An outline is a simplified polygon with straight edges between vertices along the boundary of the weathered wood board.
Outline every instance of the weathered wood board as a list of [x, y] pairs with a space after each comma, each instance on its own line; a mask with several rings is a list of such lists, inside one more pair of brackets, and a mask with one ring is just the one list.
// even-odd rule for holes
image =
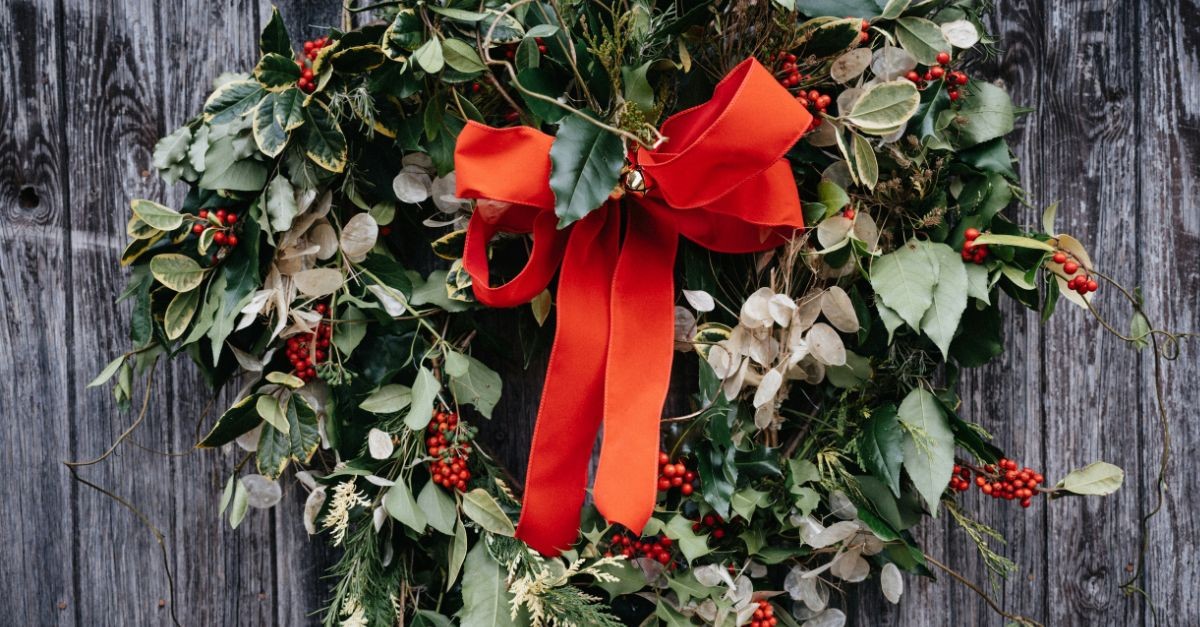
[[[258, 30], [271, 10], [267, 1], [4, 0], [0, 10], [0, 223], [0, 343], [8, 355], [0, 364], [0, 469], [0, 621], [39, 625], [169, 625], [168, 586], [159, 547], [133, 514], [92, 489], [72, 482], [61, 460], [96, 457], [130, 423], [104, 392], [83, 387], [111, 357], [124, 350], [128, 308], [112, 302], [125, 276], [117, 263], [130, 196], [178, 201], [181, 190], [166, 188], [150, 171], [153, 142], [197, 109], [215, 75], [252, 64]], [[964, 412], [986, 424], [1002, 446], [1052, 477], [1096, 458], [1127, 468], [1127, 486], [1113, 498], [1039, 503], [1027, 512], [969, 498], [966, 503], [1011, 540], [1002, 552], [1023, 566], [1019, 574], [989, 590], [1004, 608], [1057, 625], [1116, 624], [1200, 624], [1200, 531], [1200, 466], [1189, 457], [1200, 443], [1197, 346], [1164, 367], [1174, 451], [1162, 513], [1150, 523], [1148, 569], [1139, 583], [1155, 605], [1117, 590], [1137, 560], [1140, 515], [1155, 505], [1159, 456], [1153, 361], [1148, 352], [1134, 353], [1080, 311], [1066, 307], [1048, 323], [1010, 306], [1007, 354], [966, 379]], [[1018, 103], [1034, 110], [1019, 123], [1015, 145], [1031, 204], [1061, 201], [1060, 228], [1085, 240], [1107, 273], [1128, 284], [1142, 285], [1156, 326], [1200, 331], [1200, 6], [1184, 0], [1134, 2], [999, 0], [992, 23], [1002, 49], [975, 72], [1007, 83]], [[139, 505], [165, 536], [180, 622], [187, 625], [311, 625], [326, 593], [322, 574], [335, 555], [304, 532], [299, 520], [303, 490], [285, 486], [285, 501], [271, 512], [254, 512], [236, 532], [217, 522], [217, 496], [237, 452], [190, 453], [209, 392], [186, 363], [161, 370], [152, 385], [151, 410], [132, 444], [82, 474]], [[996, 625], [1004, 623], [974, 592], [943, 579], [907, 581], [911, 593], [895, 608], [866, 588], [845, 599], [853, 624]], [[504, 462], [521, 475], [539, 390], [540, 366], [506, 368], [506, 395], [485, 435]], [[923, 526], [927, 550], [975, 581], [987, 581], [984, 565], [962, 532], [943, 518]], [[279, 3], [293, 36], [313, 37], [341, 20], [338, 1], [288, 0]], [[1128, 323], [1113, 297], [1102, 296], [1120, 329]], [[1014, 206], [1010, 214], [1033, 224], [1038, 212]]]

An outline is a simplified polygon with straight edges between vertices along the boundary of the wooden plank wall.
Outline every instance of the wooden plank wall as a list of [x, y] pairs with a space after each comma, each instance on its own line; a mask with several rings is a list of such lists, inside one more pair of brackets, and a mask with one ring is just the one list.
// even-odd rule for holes
[[[177, 202], [181, 191], [163, 186], [149, 170], [154, 141], [198, 109], [212, 79], [223, 71], [251, 67], [258, 31], [271, 9], [265, 0], [158, 2], [153, 0], [5, 0], [0, 12], [0, 222], [0, 343], [8, 353], [0, 365], [0, 469], [0, 615], [35, 625], [169, 625], [168, 589], [157, 543], [127, 510], [71, 480], [59, 461], [96, 456], [133, 418], [117, 412], [106, 393], [82, 387], [112, 356], [124, 350], [129, 308], [112, 303], [124, 277], [115, 260], [123, 244], [128, 197], [143, 196]], [[1085, 313], [1066, 307], [1047, 324], [1010, 306], [1007, 354], [966, 380], [964, 412], [989, 426], [1000, 445], [1052, 477], [1099, 457], [1129, 470], [1126, 488], [1110, 499], [1039, 503], [1027, 512], [968, 497], [965, 505], [1010, 538], [1003, 553], [1022, 565], [1021, 572], [992, 591], [1005, 608], [1057, 625], [1148, 625], [1200, 623], [1200, 517], [1193, 504], [1200, 493], [1200, 467], [1189, 458], [1200, 442], [1195, 409], [1200, 402], [1200, 362], [1193, 351], [1165, 367], [1175, 451], [1163, 513], [1151, 523], [1147, 572], [1141, 583], [1155, 607], [1116, 589], [1136, 560], [1139, 515], [1154, 504], [1158, 458], [1152, 360], [1109, 337]], [[1174, 329], [1200, 330], [1200, 198], [1200, 8], [1195, 0], [1066, 0], [998, 0], [992, 24], [1002, 49], [975, 72], [1006, 83], [1018, 103], [1035, 110], [1020, 121], [1015, 146], [1032, 204], [1061, 200], [1060, 227], [1086, 241], [1106, 272], [1127, 283], [1143, 285], [1154, 323]], [[188, 454], [209, 394], [190, 367], [181, 363], [159, 372], [145, 426], [112, 459], [83, 473], [143, 507], [166, 536], [179, 618], [186, 625], [311, 625], [326, 593], [321, 575], [335, 555], [305, 534], [299, 522], [302, 490], [286, 485], [284, 504], [269, 512], [253, 512], [237, 532], [217, 523], [216, 496], [238, 453]], [[975, 593], [949, 582], [908, 579], [910, 594], [895, 608], [868, 589], [847, 596], [853, 624], [1002, 625]], [[485, 436], [518, 476], [531, 429], [540, 368], [510, 369], [507, 395]], [[927, 549], [974, 580], [985, 581], [984, 567], [962, 532], [941, 518], [921, 530]], [[314, 37], [339, 20], [337, 1], [287, 0], [278, 3], [294, 37]], [[1121, 328], [1127, 323], [1113, 296], [1101, 296]], [[1038, 211], [1013, 207], [1010, 214], [1034, 224]]]

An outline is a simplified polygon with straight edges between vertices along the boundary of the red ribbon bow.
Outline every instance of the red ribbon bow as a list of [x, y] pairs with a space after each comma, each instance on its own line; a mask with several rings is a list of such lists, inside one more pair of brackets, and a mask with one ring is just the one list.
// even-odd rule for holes
[[[455, 155], [458, 197], [499, 201], [478, 206], [470, 221], [463, 260], [478, 300], [491, 307], [510, 307], [528, 302], [545, 289], [559, 267], [557, 326], [530, 453], [518, 537], [543, 554], [554, 555], [576, 541], [590, 458], [598, 428], [604, 424], [603, 444], [593, 491], [596, 506], [607, 519], [639, 532], [652, 514], [657, 488], [658, 428], [669, 385], [674, 340], [673, 271], [679, 235], [720, 253], [758, 252], [782, 244], [794, 229], [804, 228], [801, 208], [790, 167], [783, 156], [808, 127], [812, 116], [754, 59], [746, 59], [716, 86], [712, 100], [668, 118], [661, 129], [667, 140], [659, 149], [636, 152], [636, 166], [648, 181], [648, 191], [609, 200], [568, 229], [556, 229], [555, 197], [549, 185], [552, 137], [530, 127], [497, 129], [470, 122], [458, 138]], [[497, 232], [533, 233], [533, 248], [525, 268], [506, 285], [491, 287], [486, 246]], [[627, 221], [622, 242], [621, 220]]]

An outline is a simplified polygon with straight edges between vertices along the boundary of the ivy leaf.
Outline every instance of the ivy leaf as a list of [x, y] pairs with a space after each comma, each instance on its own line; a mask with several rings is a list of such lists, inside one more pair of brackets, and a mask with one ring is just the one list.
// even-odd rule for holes
[[225, 84], [217, 88], [206, 101], [203, 110], [205, 120], [212, 124], [220, 124], [232, 121], [250, 112], [267, 93], [256, 80], [237, 80]]
[[931, 66], [937, 64], [937, 55], [942, 52], [948, 52], [952, 49], [939, 26], [935, 23], [927, 19], [916, 17], [904, 17], [897, 20], [896, 27], [896, 35], [902, 47], [913, 55], [921, 64]]
[[208, 269], [203, 268], [193, 259], [184, 255], [172, 253], [158, 255], [151, 259], [150, 269], [155, 279], [168, 288], [178, 292], [188, 292], [193, 290], [201, 284], [208, 273]]
[[900, 482], [901, 464], [904, 458], [902, 443], [903, 434], [898, 421], [895, 406], [887, 405], [874, 411], [858, 439], [858, 450], [860, 462], [865, 469], [885, 483], [898, 498], [900, 495]]
[[865, 132], [878, 135], [889, 134], [912, 118], [920, 105], [920, 94], [913, 83], [904, 79], [879, 83], [868, 88], [854, 104], [845, 119]]
[[[923, 243], [914, 238], [898, 249], [875, 260], [870, 271], [870, 283], [889, 314], [893, 313], [914, 329], [920, 329], [920, 321], [933, 302], [933, 289], [936, 283], [937, 269], [933, 264], [933, 260], [923, 249]], [[884, 308], [879, 309], [886, 325], [888, 321]], [[889, 331], [895, 328], [889, 323]]]
[[936, 267], [936, 284], [931, 305], [922, 317], [920, 329], [938, 346], [944, 357], [949, 358], [950, 345], [958, 328], [960, 320], [967, 304], [968, 276], [960, 255], [947, 245], [940, 243], [926, 243], [923, 249], [931, 258], [931, 264]]
[[939, 403], [931, 393], [921, 387], [910, 392], [901, 403], [898, 413], [899, 420], [904, 426], [903, 450], [904, 454], [903, 466], [917, 490], [925, 500], [932, 515], [936, 518], [939, 499], [949, 482], [953, 469], [954, 437]]
[[289, 426], [287, 434], [273, 427], [264, 427], [260, 436], [257, 451], [257, 466], [261, 474], [271, 479], [278, 477], [292, 460], [304, 464], [310, 460], [320, 444], [320, 437], [316, 414], [307, 401], [295, 394], [291, 394], [285, 403], [285, 416]]
[[261, 418], [256, 411], [253, 401], [255, 400], [254, 396], [246, 396], [224, 412], [210, 431], [196, 446], [200, 448], [212, 448], [221, 446], [252, 430], [262, 422]]
[[432, 418], [434, 403], [441, 388], [440, 383], [428, 368], [422, 366], [418, 372], [411, 390], [411, 403], [409, 411], [404, 420], [406, 426], [415, 431], [424, 430]]
[[163, 326], [168, 339], [173, 340], [177, 339], [183, 335], [195, 314], [198, 307], [200, 290], [194, 290], [177, 293], [168, 305], [164, 315]]
[[427, 41], [413, 53], [413, 58], [420, 67], [430, 74], [435, 74], [441, 71], [445, 64], [442, 47], [435, 37]]
[[281, 17], [277, 7], [272, 7], [272, 14], [269, 21], [261, 33], [259, 41], [260, 50], [264, 55], [272, 53], [279, 55], [289, 56], [294, 53], [291, 49], [290, 38], [285, 25]]
[[325, 105], [319, 102], [303, 108], [305, 134], [304, 144], [306, 156], [322, 168], [329, 171], [339, 173], [344, 170], [347, 158], [347, 141], [337, 122]]
[[290, 57], [276, 53], [267, 53], [260, 60], [254, 70], [254, 75], [261, 84], [269, 89], [276, 88], [285, 88], [295, 84], [301, 76], [301, 69]]
[[184, 159], [192, 142], [193, 136], [191, 130], [185, 125], [159, 140], [154, 147], [152, 155], [152, 163], [155, 168], [165, 170]]
[[417, 497], [417, 505], [425, 514], [430, 527], [446, 535], [454, 535], [456, 524], [458, 520], [455, 500], [440, 487], [430, 479]]
[[172, 209], [158, 203], [144, 199], [135, 199], [130, 202], [133, 214], [148, 226], [161, 231], [171, 231], [179, 227], [183, 221], [183, 215]]
[[601, 206], [616, 185], [624, 162], [623, 142], [615, 135], [603, 130], [578, 116], [571, 116], [563, 120], [550, 150], [551, 164], [550, 186], [555, 194], [555, 212], [559, 217], [558, 228], [563, 228], [580, 219]]
[[1076, 495], [1110, 495], [1122, 486], [1124, 475], [1123, 469], [1106, 462], [1098, 461], [1069, 473], [1056, 487]]
[[492, 496], [480, 487], [463, 494], [462, 507], [463, 513], [489, 533], [509, 537], [515, 536], [515, 528], [512, 522]]
[[505, 584], [505, 574], [499, 565], [488, 552], [484, 541], [478, 541], [467, 555], [464, 565], [462, 589], [462, 606], [457, 615], [460, 625], [486, 625], [498, 627], [516, 627], [523, 624], [513, 620], [510, 611], [510, 605], [512, 597]]
[[452, 589], [457, 580], [458, 574], [463, 565], [467, 552], [467, 536], [465, 526], [460, 517], [456, 522], [454, 537], [449, 550], [447, 582], [447, 590]]
[[961, 107], [950, 129], [957, 129], [957, 134], [954, 140], [957, 148], [962, 149], [1004, 136], [1011, 132], [1014, 126], [1015, 114], [1011, 99], [1006, 91], [990, 83], [983, 81], [972, 81], [969, 89], [961, 100]]
[[282, 175], [278, 175], [271, 180], [264, 192], [264, 205], [268, 216], [271, 229], [276, 232], [284, 232], [291, 228], [292, 223], [298, 212], [298, 208], [295, 198], [294, 188], [287, 178]]
[[447, 39], [442, 42], [442, 48], [441, 52], [444, 58], [445, 64], [456, 70], [465, 74], [471, 74], [484, 71], [486, 67], [473, 46], [464, 41], [457, 39]]
[[398, 412], [409, 406], [412, 401], [412, 389], [399, 384], [389, 384], [383, 386], [378, 390], [374, 392], [359, 404], [359, 408], [370, 413], [381, 414], [389, 414]]
[[419, 533], [423, 533], [427, 523], [425, 513], [417, 504], [412, 495], [407, 481], [402, 478], [390, 487], [385, 495], [382, 503], [385, 510], [390, 516]]
[[[484, 416], [490, 419], [494, 408], [501, 396], [502, 382], [500, 375], [477, 359], [457, 353], [447, 353], [446, 371], [451, 376], [450, 390], [458, 404], [471, 404]], [[455, 356], [461, 369], [451, 369], [451, 355]]]

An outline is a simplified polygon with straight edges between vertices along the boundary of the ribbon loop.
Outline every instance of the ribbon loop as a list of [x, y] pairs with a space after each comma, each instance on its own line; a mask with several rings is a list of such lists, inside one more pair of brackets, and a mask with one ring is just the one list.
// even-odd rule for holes
[[[512, 204], [501, 209], [480, 204], [468, 227], [464, 264], [480, 302], [499, 307], [520, 305], [538, 295], [558, 271], [557, 327], [530, 452], [524, 504], [516, 535], [543, 554], [555, 555], [576, 541], [589, 457], [600, 425], [605, 432], [593, 493], [598, 508], [606, 518], [639, 533], [651, 515], [655, 501], [659, 419], [668, 390], [673, 349], [674, 260], [680, 235], [716, 251], [745, 253], [781, 245], [793, 230], [803, 228], [802, 213], [790, 167], [783, 157], [812, 119], [755, 59], [747, 59], [718, 84], [711, 101], [667, 119], [662, 129], [669, 140], [657, 150], [642, 151], [632, 157], [650, 181], [647, 191], [610, 200], [564, 231], [557, 230], [553, 191], [549, 188], [551, 137], [528, 127], [497, 129], [470, 122], [459, 136], [455, 154], [458, 196]], [[506, 285], [491, 287], [487, 243], [498, 232], [533, 233], [533, 251], [524, 269]], [[629, 220], [623, 243], [620, 224]]]

